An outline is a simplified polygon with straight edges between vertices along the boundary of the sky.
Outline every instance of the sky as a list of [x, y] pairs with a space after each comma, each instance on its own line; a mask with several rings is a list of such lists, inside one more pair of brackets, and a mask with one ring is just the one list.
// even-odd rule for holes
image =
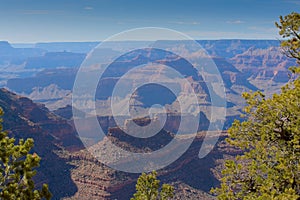
[[278, 20], [280, 15], [287, 15], [293, 11], [300, 12], [300, 0], [0, 0], [0, 39], [14, 43], [58, 42], [63, 41], [100, 41], [120, 32], [135, 28], [150, 27], [157, 27], [173, 29], [186, 34], [195, 39], [279, 39], [278, 31], [273, 23]]

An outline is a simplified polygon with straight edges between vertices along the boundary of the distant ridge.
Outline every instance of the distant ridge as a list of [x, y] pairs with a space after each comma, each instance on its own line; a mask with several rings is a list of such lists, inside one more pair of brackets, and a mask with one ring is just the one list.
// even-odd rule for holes
[[[279, 46], [279, 41], [277, 40], [260, 40], [240, 39], [222, 39], [218, 40], [196, 40], [199, 44], [203, 46], [203, 48], [207, 50], [211, 48], [209, 47], [212, 45], [218, 46], [224, 48], [224, 46], [233, 47], [245, 46], [245, 48], [255, 47], [258, 48], [267, 48], [271, 46]], [[77, 53], [87, 53], [97, 46], [97, 45], [101, 43], [101, 42], [49, 42], [39, 42], [34, 45], [35, 48], [38, 48], [46, 50], [52, 52], [60, 52], [65, 51]], [[128, 43], [130, 41], [121, 41], [124, 43]], [[137, 43], [140, 42], [144, 42], [142, 41], [136, 41]]]

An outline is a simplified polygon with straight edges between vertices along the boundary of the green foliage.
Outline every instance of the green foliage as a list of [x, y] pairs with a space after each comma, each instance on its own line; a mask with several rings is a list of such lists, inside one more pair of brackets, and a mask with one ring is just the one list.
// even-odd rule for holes
[[282, 48], [284, 49], [285, 53], [288, 57], [295, 58], [297, 59], [298, 64], [300, 64], [300, 14], [295, 12], [292, 12], [292, 13], [284, 17], [280, 16], [280, 21], [278, 24], [276, 21], [275, 25], [279, 28], [279, 33], [284, 39], [281, 43]]
[[152, 173], [148, 174], [143, 173], [138, 179], [137, 181], [136, 188], [136, 192], [131, 200], [166, 200], [173, 197], [174, 190], [173, 186], [167, 184], [163, 184], [160, 191], [160, 182], [157, 178], [157, 174], [154, 170]]
[[[36, 171], [32, 169], [39, 166], [40, 158], [37, 154], [30, 154], [29, 152], [33, 146], [33, 139], [21, 140], [15, 145], [15, 138], [9, 138], [6, 132], [2, 131], [2, 125], [0, 124], [0, 172], [0, 199], [19, 200], [29, 200], [50, 199], [51, 195], [48, 189], [48, 185], [43, 185], [42, 190], [35, 190], [34, 183], [32, 179], [36, 172]], [[0, 107], [0, 116], [4, 113]], [[2, 122], [2, 119], [0, 118], [0, 123]]]
[[[214, 188], [211, 192], [217, 195], [218, 199], [223, 200], [257, 199], [260, 200], [270, 199], [279, 200], [295, 200], [300, 199], [300, 79], [299, 77], [282, 87], [281, 94], [275, 94], [267, 100], [261, 92], [245, 93], [242, 95], [246, 99], [247, 105], [244, 109], [246, 121], [242, 122], [236, 120], [228, 131], [228, 137], [226, 141], [231, 145], [241, 149], [244, 153], [238, 156], [233, 160], [227, 160], [225, 163], [225, 168], [222, 172], [221, 185], [219, 188]], [[279, 17], [281, 25], [276, 24], [280, 30], [280, 34], [289, 39], [282, 42], [282, 46], [287, 49], [290, 56], [300, 60], [299, 37], [300, 15], [295, 12], [283, 18]], [[294, 72], [300, 72], [299, 68], [294, 67]]]
[[299, 79], [282, 88], [281, 94], [275, 94], [269, 99], [265, 99], [261, 92], [247, 93], [243, 95], [249, 105], [244, 109], [248, 120], [243, 122], [235, 121], [232, 126], [228, 131], [229, 135], [227, 142], [232, 145], [241, 149], [245, 152], [243, 155], [237, 156], [235, 160], [230, 160], [226, 161], [225, 168], [222, 172], [221, 187], [216, 189], [212, 190], [221, 199], [227, 200], [232, 199], [296, 199], [300, 198], [300, 122], [300, 81]]

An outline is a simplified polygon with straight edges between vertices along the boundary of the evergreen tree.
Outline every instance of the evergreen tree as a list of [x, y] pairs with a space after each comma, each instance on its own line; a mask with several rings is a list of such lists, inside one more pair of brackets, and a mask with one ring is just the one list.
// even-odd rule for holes
[[[46, 184], [44, 184], [41, 190], [36, 190], [34, 183], [32, 179], [36, 172], [33, 168], [38, 167], [40, 162], [40, 158], [36, 153], [30, 154], [29, 152], [33, 146], [33, 139], [28, 139], [25, 141], [21, 139], [17, 145], [15, 139], [8, 137], [8, 134], [2, 130], [2, 125], [0, 124], [0, 177], [0, 199], [15, 200], [31, 200], [50, 199], [51, 195]], [[4, 114], [0, 107], [0, 117]], [[0, 118], [0, 123], [2, 122], [2, 118]]]
[[[225, 164], [225, 168], [222, 172], [221, 184], [219, 188], [212, 189], [212, 192], [221, 200], [233, 200], [248, 199], [263, 200], [267, 199], [286, 200], [296, 200], [300, 199], [300, 79], [296, 77], [283, 87], [280, 94], [275, 94], [270, 98], [265, 98], [262, 92], [244, 93], [243, 96], [246, 99], [247, 105], [244, 109], [246, 121], [242, 122], [236, 120], [228, 132], [228, 137], [226, 141], [230, 144], [241, 149], [244, 153], [231, 160], [227, 160]], [[300, 64], [300, 39], [299, 35], [300, 29], [300, 15], [297, 13], [292, 13], [284, 17], [280, 17], [280, 23], [275, 24], [280, 30], [280, 34], [284, 39], [281, 43], [282, 48], [287, 56], [297, 59], [298, 64]], [[292, 70], [296, 74], [300, 72], [299, 67], [293, 67]]]
[[299, 65], [300, 63], [300, 14], [295, 12], [292, 12], [292, 13], [284, 17], [280, 16], [280, 22], [275, 22], [276, 27], [279, 28], [279, 33], [283, 38], [284, 39], [281, 43], [281, 47], [283, 48], [285, 55], [291, 58], [296, 58]]
[[157, 178], [157, 174], [154, 170], [152, 173], [148, 174], [144, 173], [138, 178], [136, 186], [136, 192], [131, 200], [166, 200], [173, 197], [174, 190], [173, 186], [167, 184], [163, 184], [160, 191], [160, 182]]

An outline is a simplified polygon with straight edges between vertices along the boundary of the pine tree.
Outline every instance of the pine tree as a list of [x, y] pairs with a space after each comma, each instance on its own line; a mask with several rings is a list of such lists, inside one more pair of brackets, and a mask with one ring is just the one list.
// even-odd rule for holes
[[[266, 98], [262, 92], [244, 93], [243, 96], [246, 99], [247, 105], [244, 109], [246, 121], [242, 122], [236, 120], [228, 132], [228, 137], [226, 141], [231, 145], [241, 149], [244, 153], [231, 160], [227, 160], [225, 164], [225, 168], [222, 172], [221, 184], [219, 188], [212, 189], [212, 193], [216, 194], [219, 200], [233, 200], [248, 199], [263, 200], [267, 199], [286, 200], [296, 200], [300, 199], [300, 78], [296, 76], [288, 84], [283, 87], [280, 94], [275, 94], [270, 98]], [[275, 24], [280, 30], [280, 34], [284, 39], [281, 44], [285, 54], [290, 57], [297, 59], [298, 64], [300, 64], [300, 15], [294, 12], [289, 15], [280, 18], [280, 23]], [[300, 72], [299, 67], [292, 67], [291, 70], [296, 74]]]
[[138, 179], [137, 181], [136, 188], [136, 192], [131, 200], [166, 200], [173, 197], [174, 190], [173, 186], [167, 184], [163, 184], [160, 191], [160, 182], [157, 178], [157, 174], [154, 170], [153, 172], [149, 174], [143, 173], [141, 175]]
[[[22, 200], [31, 200], [50, 199], [51, 195], [46, 184], [44, 184], [41, 190], [36, 190], [34, 183], [32, 179], [36, 172], [33, 168], [38, 167], [40, 162], [40, 158], [36, 153], [30, 154], [29, 152], [34, 144], [33, 139], [28, 139], [25, 141], [21, 139], [17, 145], [14, 138], [10, 138], [7, 133], [3, 131], [1, 123], [3, 118], [0, 118], [0, 173], [0, 199], [15, 200], [15, 199]], [[4, 114], [0, 107], [0, 117]]]

